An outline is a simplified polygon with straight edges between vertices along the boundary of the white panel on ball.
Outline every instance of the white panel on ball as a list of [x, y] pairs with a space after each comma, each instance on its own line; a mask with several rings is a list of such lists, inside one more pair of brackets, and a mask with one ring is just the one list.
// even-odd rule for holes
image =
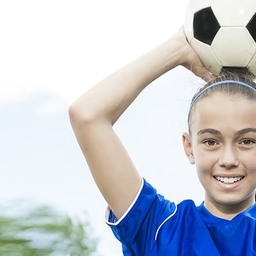
[[227, 27], [234, 26], [246, 26], [255, 12], [256, 8], [256, 1], [254, 0], [245, 0], [241, 1], [227, 0], [222, 1], [220, 6], [220, 2], [219, 0], [215, 0], [212, 4], [212, 8], [221, 26], [229, 26]]
[[234, 28], [226, 27], [222, 27], [218, 32], [213, 41], [211, 47], [213, 51], [216, 56], [220, 61], [223, 66], [246, 67], [251, 60], [253, 55], [256, 51], [256, 45], [253, 39], [250, 35], [248, 31], [245, 27], [238, 27]]
[[256, 71], [255, 73], [256, 65], [256, 54], [255, 54], [248, 66], [248, 70], [256, 76]]
[[194, 12], [189, 8], [188, 7], [186, 12], [187, 14], [185, 18], [184, 29], [186, 32], [186, 36], [189, 43], [191, 43], [191, 39], [192, 40], [194, 36], [193, 31], [193, 18]]
[[215, 56], [210, 46], [201, 42], [194, 38], [193, 39], [191, 42], [192, 47], [193, 47], [200, 57], [202, 61], [205, 65], [208, 70], [215, 74], [219, 74], [222, 68], [222, 66], [218, 59]]
[[197, 53], [204, 64], [213, 74], [217, 75], [221, 72], [223, 68], [230, 67], [228, 68], [236, 67], [248, 69], [251, 72], [256, 76], [256, 0], [189, 0], [184, 25], [184, 31], [188, 41]]

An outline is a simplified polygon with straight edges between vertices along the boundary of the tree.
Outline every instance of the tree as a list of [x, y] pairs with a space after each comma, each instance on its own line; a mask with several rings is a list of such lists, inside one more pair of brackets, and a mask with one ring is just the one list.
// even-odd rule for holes
[[90, 224], [87, 220], [86, 213], [79, 217], [71, 217], [65, 212], [48, 205], [40, 205], [33, 203], [29, 203], [22, 200], [17, 200], [1, 205], [0, 222], [0, 255], [3, 256], [97, 256], [97, 249], [98, 239], [92, 237], [92, 230]]

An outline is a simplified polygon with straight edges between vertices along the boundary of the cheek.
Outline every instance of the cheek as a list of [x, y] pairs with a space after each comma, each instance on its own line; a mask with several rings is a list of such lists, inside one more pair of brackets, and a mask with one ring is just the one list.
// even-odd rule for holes
[[209, 173], [211, 172], [216, 164], [218, 164], [218, 154], [215, 152], [208, 152], [198, 149], [194, 151], [194, 155], [195, 163], [198, 174], [198, 175], [202, 174]]
[[240, 164], [244, 166], [247, 170], [250, 170], [256, 173], [256, 160], [255, 162], [256, 156], [256, 149], [249, 152], [242, 152], [239, 154], [239, 158]]

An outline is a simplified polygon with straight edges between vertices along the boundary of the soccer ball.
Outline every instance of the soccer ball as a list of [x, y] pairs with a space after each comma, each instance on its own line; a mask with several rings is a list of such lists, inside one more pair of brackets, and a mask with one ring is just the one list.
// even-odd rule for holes
[[184, 31], [188, 41], [200, 58], [208, 70], [217, 75], [226, 67], [244, 68], [248, 70], [256, 76], [256, 0], [189, 0], [185, 16]]

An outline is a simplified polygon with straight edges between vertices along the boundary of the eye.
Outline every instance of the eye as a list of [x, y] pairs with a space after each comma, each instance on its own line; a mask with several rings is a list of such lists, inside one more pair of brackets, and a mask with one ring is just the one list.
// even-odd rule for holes
[[212, 147], [218, 145], [218, 142], [214, 141], [216, 140], [210, 139], [206, 139], [208, 140], [204, 140], [203, 143], [204, 144], [207, 146]]
[[243, 139], [240, 143], [241, 145], [250, 146], [254, 145], [256, 143], [255, 140], [249, 139]]

